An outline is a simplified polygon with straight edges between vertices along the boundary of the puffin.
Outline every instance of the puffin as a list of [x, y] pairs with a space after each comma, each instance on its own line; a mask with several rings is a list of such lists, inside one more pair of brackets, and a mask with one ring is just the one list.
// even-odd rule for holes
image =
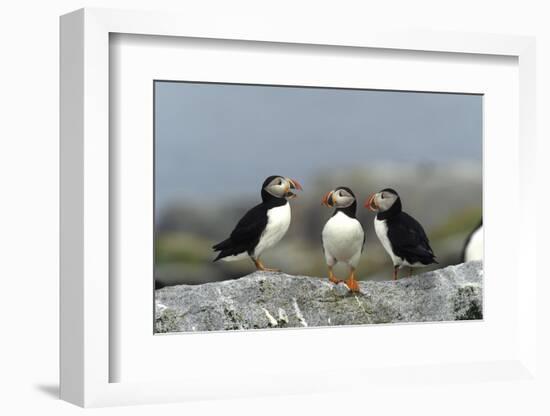
[[238, 260], [249, 257], [253, 262], [257, 270], [275, 272], [280, 270], [265, 267], [260, 258], [264, 251], [272, 247], [280, 241], [288, 230], [291, 220], [291, 212], [289, 200], [297, 196], [292, 190], [302, 190], [300, 183], [296, 180], [277, 175], [267, 177], [261, 186], [261, 194], [262, 202], [249, 210], [245, 214], [239, 221], [228, 238], [212, 247], [218, 254], [214, 262], [219, 260], [230, 261]]
[[335, 277], [333, 270], [333, 266], [339, 262], [347, 264], [349, 268], [349, 274], [345, 283], [352, 292], [361, 292], [355, 276], [355, 271], [363, 250], [366, 238], [365, 233], [361, 224], [356, 217], [357, 203], [355, 195], [349, 187], [340, 186], [325, 194], [322, 200], [322, 204], [330, 208], [335, 208], [333, 214], [326, 223], [322, 231], [322, 239], [323, 249], [328, 269], [329, 280], [335, 284], [343, 281]]
[[377, 213], [374, 220], [375, 231], [382, 245], [391, 258], [394, 267], [393, 274], [393, 280], [397, 280], [399, 269], [405, 266], [409, 267], [409, 276], [412, 275], [412, 268], [423, 267], [437, 262], [427, 236], [421, 224], [411, 216], [403, 211], [400, 197], [394, 189], [387, 188], [370, 195], [365, 204], [368, 209]]
[[482, 218], [476, 228], [470, 233], [465, 242], [462, 253], [462, 262], [467, 262], [477, 260], [483, 260], [484, 237], [483, 230], [483, 223]]

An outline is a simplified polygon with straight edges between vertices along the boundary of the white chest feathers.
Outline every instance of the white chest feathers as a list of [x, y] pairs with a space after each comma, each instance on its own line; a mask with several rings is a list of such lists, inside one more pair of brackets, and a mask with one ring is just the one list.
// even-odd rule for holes
[[351, 266], [355, 267], [359, 261], [363, 247], [364, 239], [364, 232], [360, 223], [357, 219], [352, 218], [341, 212], [338, 212], [328, 220], [323, 229], [322, 234], [323, 246], [325, 253], [327, 264], [331, 266], [338, 262], [343, 262], [347, 263]]
[[374, 222], [374, 226], [376, 234], [382, 245], [386, 251], [390, 256], [394, 265], [400, 265], [402, 259], [394, 254], [391, 243], [388, 237], [388, 228], [385, 220], [380, 220], [375, 217]]
[[269, 209], [267, 212], [268, 221], [265, 229], [262, 234], [254, 252], [254, 257], [259, 257], [262, 253], [262, 252], [278, 243], [286, 233], [289, 227], [291, 220], [291, 212], [290, 205], [287, 201], [285, 205]]
[[479, 227], [473, 234], [470, 239], [466, 247], [465, 252], [465, 262], [477, 260], [483, 260], [483, 227]]

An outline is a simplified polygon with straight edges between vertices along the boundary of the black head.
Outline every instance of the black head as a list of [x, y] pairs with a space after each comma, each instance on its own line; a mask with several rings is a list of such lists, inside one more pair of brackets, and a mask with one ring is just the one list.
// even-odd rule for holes
[[384, 192], [392, 194], [397, 196], [398, 197], [399, 197], [398, 193], [392, 188], [386, 188], [382, 190], [379, 192]]

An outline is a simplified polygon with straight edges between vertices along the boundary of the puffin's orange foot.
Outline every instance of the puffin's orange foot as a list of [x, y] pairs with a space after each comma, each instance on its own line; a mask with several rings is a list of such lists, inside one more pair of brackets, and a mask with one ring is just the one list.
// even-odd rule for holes
[[268, 268], [264, 267], [264, 268], [260, 270], [266, 272], [272, 272], [277, 273], [282, 271], [279, 269], [272, 268]]
[[339, 279], [333, 276], [329, 276], [329, 281], [335, 284], [339, 284], [339, 283], [344, 281], [341, 279]]
[[351, 278], [347, 280], [346, 279], [346, 284], [352, 293], [353, 292], [360, 292], [360, 288], [356, 279]]
[[397, 266], [394, 267], [393, 275], [393, 279], [394, 281], [398, 280], [398, 275], [399, 267]]
[[278, 269], [274, 269], [265, 267], [262, 262], [258, 259], [251, 258], [254, 263], [258, 271], [271, 272], [280, 272], [280, 270]]

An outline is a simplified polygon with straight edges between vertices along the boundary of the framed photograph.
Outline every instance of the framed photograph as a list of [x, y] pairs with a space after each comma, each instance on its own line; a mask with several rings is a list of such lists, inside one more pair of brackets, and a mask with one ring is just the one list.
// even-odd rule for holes
[[[482, 95], [474, 94], [393, 91], [341, 88], [239, 84], [155, 80], [154, 85], [154, 228], [156, 333], [213, 331], [482, 319], [483, 232], [482, 225]], [[421, 223], [405, 211], [418, 213]], [[293, 178], [272, 174], [287, 171]], [[399, 274], [412, 277], [397, 281]]]
[[[188, 15], [85, 9], [61, 17], [61, 398], [84, 407], [330, 391], [337, 377], [339, 389], [351, 389], [359, 382], [375, 390], [382, 380], [398, 377], [403, 384], [465, 380], [473, 383], [490, 380], [521, 380], [534, 377], [536, 267], [528, 254], [533, 251], [536, 219], [524, 211], [537, 200], [530, 177], [534, 171], [534, 40], [526, 37], [446, 33], [310, 32], [247, 21], [204, 25]], [[508, 227], [510, 212], [517, 213], [518, 227]]]

